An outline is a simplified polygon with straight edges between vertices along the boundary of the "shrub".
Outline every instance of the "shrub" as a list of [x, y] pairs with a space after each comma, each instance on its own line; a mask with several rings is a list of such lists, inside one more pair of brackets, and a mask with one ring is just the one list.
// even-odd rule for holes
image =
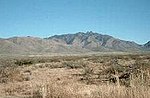
[[83, 64], [82, 66], [79, 62], [71, 61], [66, 61], [68, 62], [64, 62], [63, 65], [64, 65], [68, 68], [72, 69], [83, 68]]
[[14, 63], [19, 66], [26, 65], [30, 65], [34, 63], [34, 61], [30, 60], [26, 59], [28, 60], [18, 60]]

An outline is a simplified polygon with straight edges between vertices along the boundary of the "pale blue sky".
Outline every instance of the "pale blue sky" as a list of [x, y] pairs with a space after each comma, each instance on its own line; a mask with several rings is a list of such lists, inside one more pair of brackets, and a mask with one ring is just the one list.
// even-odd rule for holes
[[0, 0], [0, 37], [5, 38], [15, 36], [25, 36], [48, 37], [57, 34], [61, 34], [74, 33], [82, 31], [84, 32], [89, 31], [99, 32], [99, 33], [111, 35], [118, 38], [126, 40], [134, 41], [141, 44], [146, 43], [150, 38], [150, 0]]

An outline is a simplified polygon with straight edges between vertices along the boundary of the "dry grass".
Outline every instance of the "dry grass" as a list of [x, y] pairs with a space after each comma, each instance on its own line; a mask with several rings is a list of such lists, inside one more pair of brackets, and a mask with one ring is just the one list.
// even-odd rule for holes
[[145, 54], [138, 55], [123, 55], [89, 56], [66, 56], [44, 57], [21, 57], [1, 58], [0, 61], [0, 97], [4, 97], [8, 96], [20, 98], [149, 98], [150, 94], [150, 56]]

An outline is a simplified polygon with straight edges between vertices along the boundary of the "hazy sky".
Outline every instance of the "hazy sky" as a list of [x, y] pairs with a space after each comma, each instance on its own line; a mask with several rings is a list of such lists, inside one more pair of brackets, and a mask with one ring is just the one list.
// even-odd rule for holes
[[88, 31], [92, 31], [110, 35], [121, 39], [133, 41], [142, 44], [150, 40], [150, 0], [0, 0], [0, 37], [5, 38], [15, 36], [29, 36], [46, 37], [57, 34], [75, 33], [81, 31], [85, 32]]

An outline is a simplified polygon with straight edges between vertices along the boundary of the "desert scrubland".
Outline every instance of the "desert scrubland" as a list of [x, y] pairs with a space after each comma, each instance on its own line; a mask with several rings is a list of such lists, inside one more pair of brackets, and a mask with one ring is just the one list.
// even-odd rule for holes
[[0, 98], [149, 98], [150, 94], [150, 55], [146, 53], [147, 54], [111, 54], [105, 55], [107, 54], [99, 55], [94, 54], [86, 55], [72, 55], [67, 56], [63, 55], [59, 56], [7, 56], [1, 56], [0, 59]]

